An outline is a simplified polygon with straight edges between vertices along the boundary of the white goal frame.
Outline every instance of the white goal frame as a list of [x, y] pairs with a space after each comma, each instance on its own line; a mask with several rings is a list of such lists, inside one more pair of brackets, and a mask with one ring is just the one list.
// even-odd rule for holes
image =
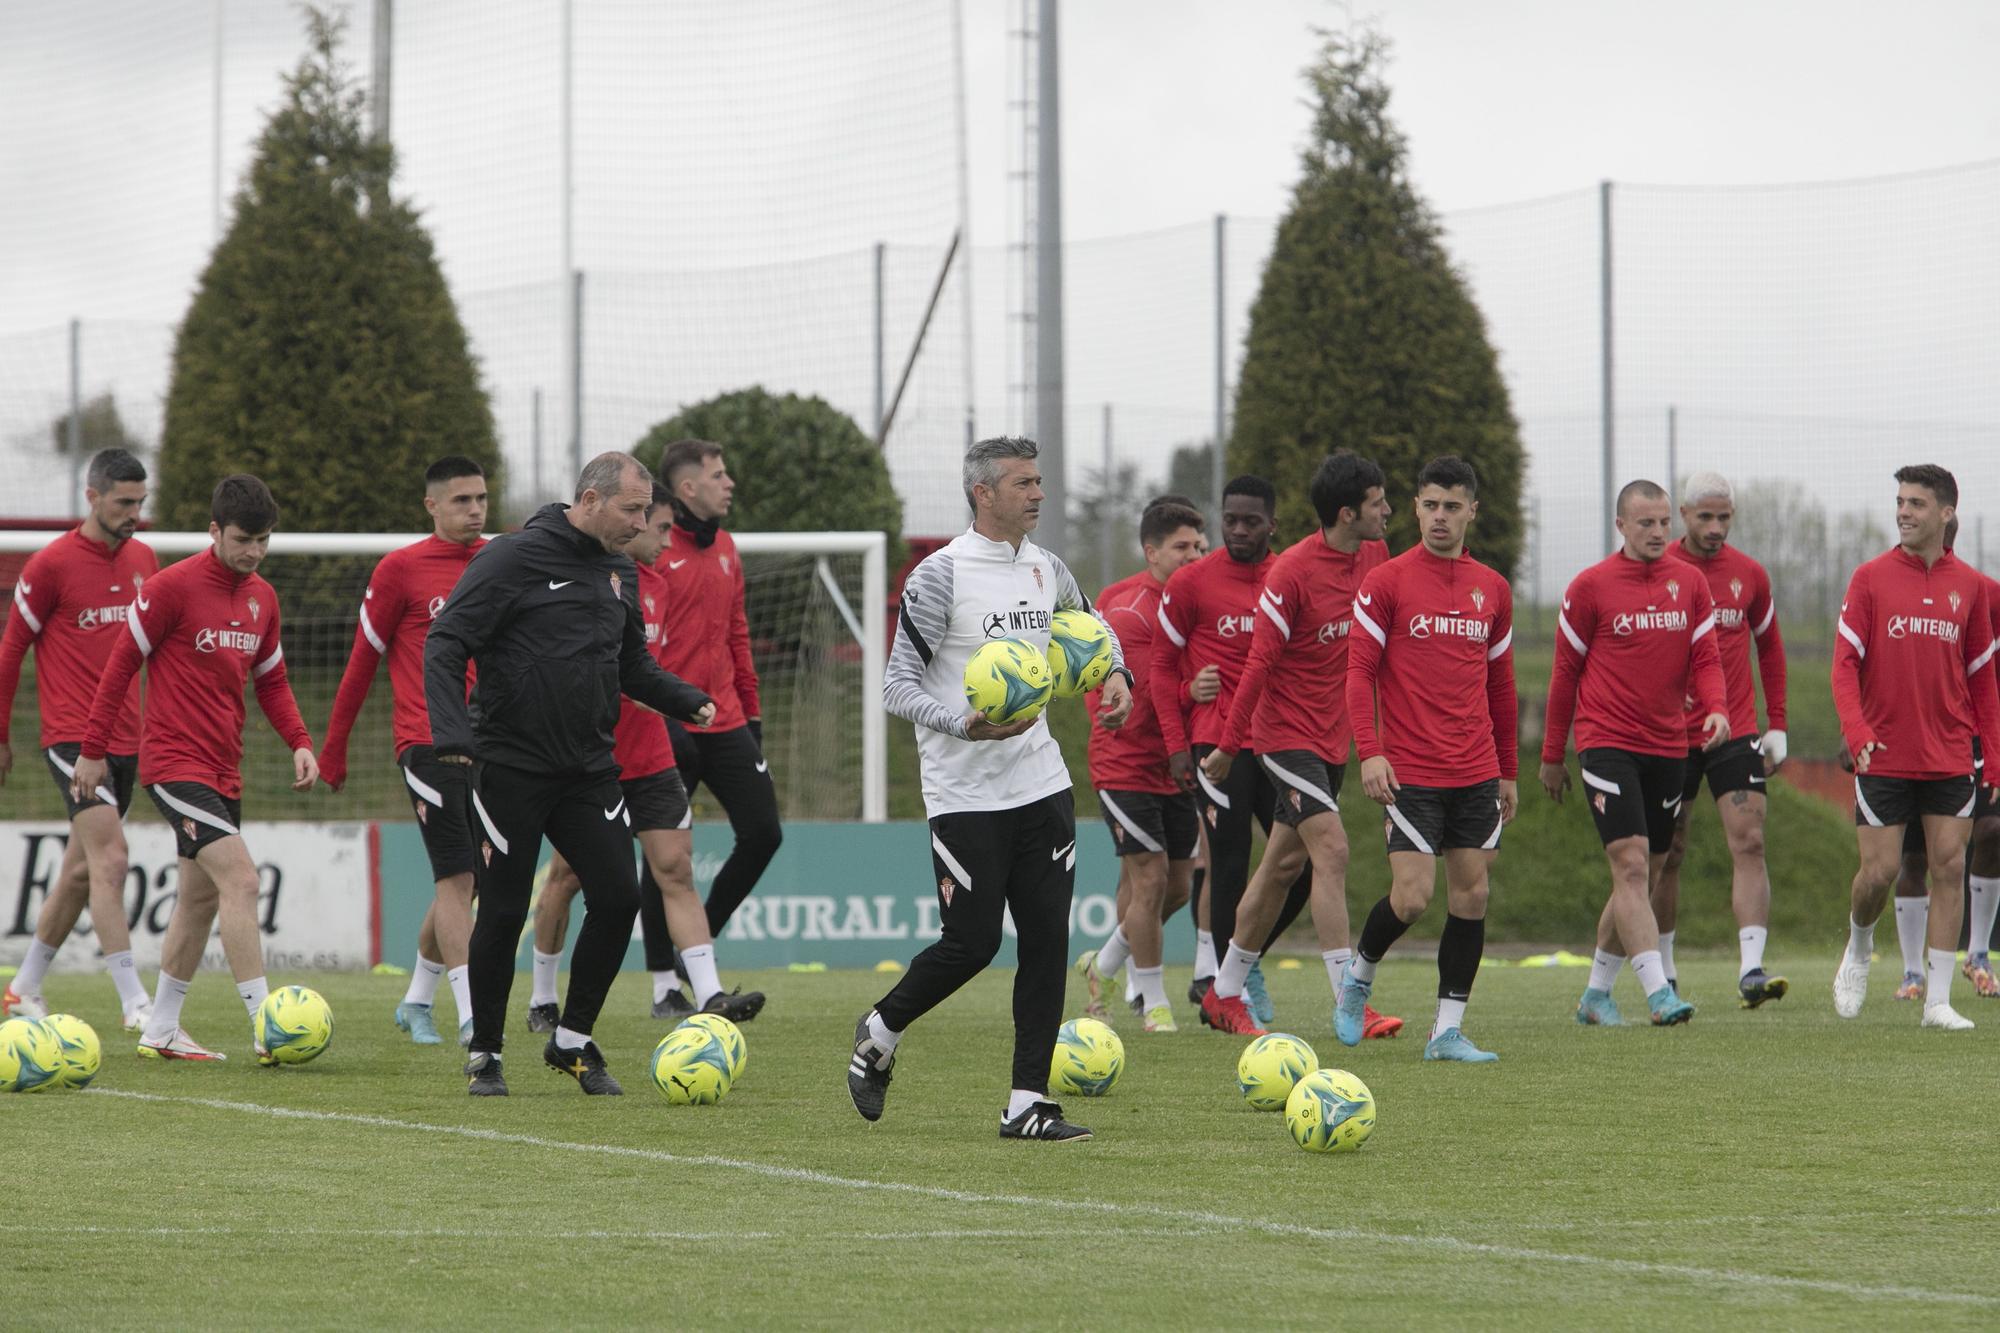
[[[887, 820], [887, 735], [882, 693], [887, 653], [887, 539], [880, 531], [803, 532], [732, 532], [738, 551], [746, 555], [815, 555], [817, 576], [862, 652], [862, 822], [879, 823]], [[381, 556], [424, 539], [429, 533], [300, 533], [274, 532], [270, 545], [271, 555]], [[208, 533], [148, 531], [139, 534], [158, 555], [177, 557], [196, 553], [212, 545]], [[858, 613], [841, 591], [825, 558], [829, 556], [859, 554], [863, 559], [861, 603]], [[32, 554], [65, 534], [66, 530], [0, 531], [0, 552]]]

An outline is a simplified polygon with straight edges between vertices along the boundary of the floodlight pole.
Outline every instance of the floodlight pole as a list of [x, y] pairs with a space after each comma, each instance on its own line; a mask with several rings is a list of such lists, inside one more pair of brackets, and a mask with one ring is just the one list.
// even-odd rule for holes
[[1602, 517], [1600, 557], [1614, 549], [1614, 512], [1617, 490], [1615, 463], [1615, 423], [1613, 326], [1612, 181], [1605, 180], [1600, 183], [1601, 276], [1601, 343]]
[[1063, 275], [1060, 182], [1060, 129], [1057, 0], [1039, 0], [1038, 26], [1040, 115], [1037, 132], [1037, 182], [1036, 436], [1040, 449], [1039, 461], [1047, 498], [1038, 527], [1037, 544], [1060, 553], [1065, 550], [1067, 493], [1064, 439]]

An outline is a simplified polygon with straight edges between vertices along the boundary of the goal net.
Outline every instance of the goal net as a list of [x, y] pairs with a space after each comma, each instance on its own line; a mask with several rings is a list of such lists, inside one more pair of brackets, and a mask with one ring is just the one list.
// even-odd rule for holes
[[[879, 821], [887, 817], [885, 719], [879, 699], [886, 652], [886, 541], [880, 532], [733, 533], [745, 566], [747, 615], [761, 694], [764, 745], [784, 818]], [[280, 534], [261, 571], [282, 599], [285, 661], [294, 691], [316, 742], [323, 739], [337, 688], [352, 646], [368, 574], [382, 555], [421, 538], [412, 534]], [[309, 799], [290, 792], [291, 756], [250, 700], [245, 739], [245, 818], [252, 820], [408, 820], [411, 809], [393, 755], [389, 682], [383, 665], [349, 741], [349, 781], [337, 795], [321, 786]], [[0, 814], [12, 819], [62, 819], [64, 807], [33, 752], [39, 724], [31, 656], [13, 705], [14, 775], [0, 794]], [[164, 565], [209, 546], [206, 533], [143, 533]], [[18, 572], [18, 562], [60, 533], [0, 531], [0, 567]], [[696, 820], [725, 817], [705, 789], [694, 798]]]

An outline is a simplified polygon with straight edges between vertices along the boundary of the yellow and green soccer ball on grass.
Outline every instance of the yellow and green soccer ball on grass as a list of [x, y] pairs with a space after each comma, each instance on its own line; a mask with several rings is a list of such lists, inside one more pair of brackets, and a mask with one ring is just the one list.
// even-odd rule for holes
[[279, 1064], [301, 1064], [312, 1060], [325, 1051], [333, 1036], [333, 1019], [329, 1005], [317, 992], [303, 986], [289, 985], [271, 991], [260, 1006], [256, 1021], [258, 1041]]

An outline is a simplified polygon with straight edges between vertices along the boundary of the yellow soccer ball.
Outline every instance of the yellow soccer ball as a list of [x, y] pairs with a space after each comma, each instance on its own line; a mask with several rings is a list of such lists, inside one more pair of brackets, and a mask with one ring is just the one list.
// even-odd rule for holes
[[1110, 672], [1113, 658], [1111, 634], [1095, 615], [1079, 609], [1062, 609], [1054, 613], [1046, 656], [1054, 679], [1056, 695], [1066, 697], [1080, 696], [1101, 685]]
[[672, 1105], [712, 1105], [724, 1099], [732, 1085], [729, 1055], [715, 1033], [699, 1026], [682, 1026], [674, 1029], [657, 1046], [651, 1061], [651, 1073], [656, 1086]]
[[256, 1025], [259, 1043], [281, 1064], [301, 1064], [314, 1059], [328, 1047], [333, 1033], [333, 1020], [329, 1005], [317, 992], [302, 986], [288, 985], [269, 992], [259, 1009]]
[[1053, 1054], [1050, 1081], [1051, 1088], [1061, 1093], [1088, 1096], [1100, 1096], [1109, 1093], [1121, 1075], [1125, 1059], [1122, 1041], [1111, 1027], [1096, 1018], [1079, 1018], [1061, 1026]]
[[1000, 639], [981, 646], [967, 663], [964, 680], [965, 695], [973, 709], [998, 726], [1038, 718], [1054, 692], [1054, 680], [1046, 657], [1033, 645], [1021, 639]]
[[1299, 1147], [1311, 1152], [1350, 1152], [1358, 1149], [1371, 1133], [1376, 1121], [1376, 1104], [1367, 1086], [1351, 1072], [1334, 1069], [1319, 1069], [1301, 1078], [1292, 1089], [1285, 1106], [1286, 1124]]
[[740, 1079], [747, 1064], [747, 1046], [741, 1030], [734, 1022], [719, 1014], [699, 1013], [679, 1023], [678, 1028], [699, 1028], [713, 1035], [721, 1045], [728, 1059], [731, 1084]]
[[102, 1054], [100, 1041], [93, 1029], [81, 1019], [69, 1014], [53, 1014], [42, 1022], [57, 1043], [59, 1068], [56, 1081], [62, 1088], [77, 1089], [86, 1087], [101, 1069]]
[[1253, 1040], [1242, 1052], [1238, 1065], [1238, 1087], [1250, 1106], [1259, 1111], [1278, 1111], [1284, 1109], [1295, 1084], [1318, 1067], [1316, 1053], [1302, 1038], [1286, 1033], [1270, 1033]]
[[0, 1023], [0, 1091], [29, 1092], [52, 1090], [60, 1087], [61, 1057], [56, 1037], [41, 1020], [17, 1018]]

